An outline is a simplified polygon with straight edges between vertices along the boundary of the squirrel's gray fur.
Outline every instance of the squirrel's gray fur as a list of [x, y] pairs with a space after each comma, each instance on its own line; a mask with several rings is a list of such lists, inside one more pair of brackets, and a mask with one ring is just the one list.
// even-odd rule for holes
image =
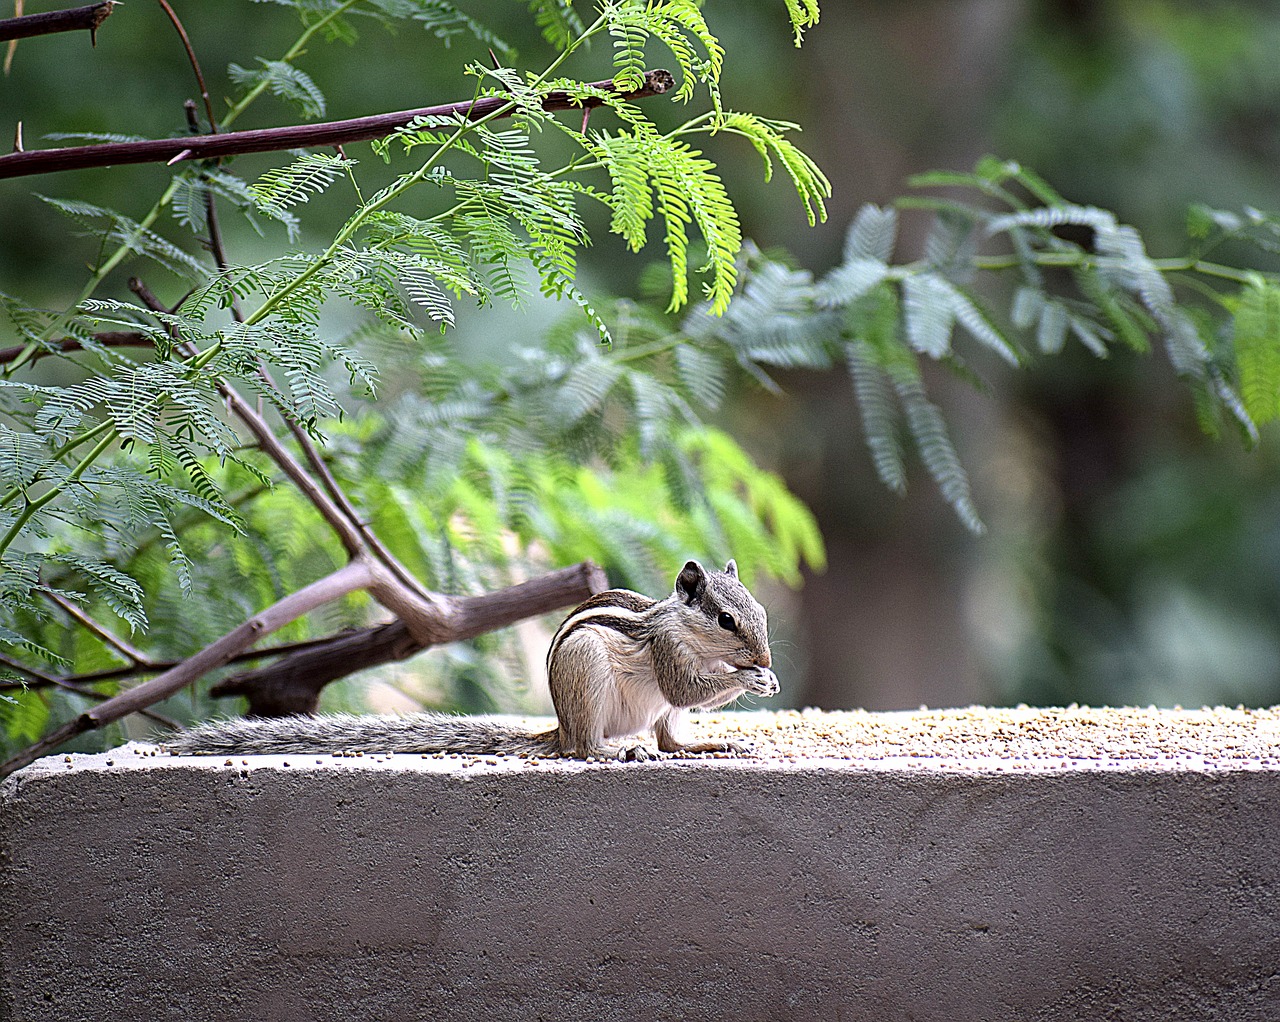
[[720, 742], [682, 743], [676, 734], [685, 709], [723, 707], [746, 692], [766, 696], [777, 693], [777, 680], [772, 671], [765, 611], [739, 580], [733, 560], [721, 571], [708, 571], [692, 560], [679, 572], [673, 593], [660, 601], [626, 590], [611, 590], [589, 598], [568, 616], [553, 637], [547, 659], [550, 686], [559, 726], [542, 734], [526, 732], [486, 718], [429, 713], [396, 717], [341, 714], [211, 722], [174, 736], [165, 746], [171, 753], [225, 755], [335, 752], [408, 753], [443, 752], [584, 758], [608, 754], [643, 760], [650, 752], [642, 745], [617, 748], [611, 741], [653, 731], [661, 752], [738, 751], [735, 745]]

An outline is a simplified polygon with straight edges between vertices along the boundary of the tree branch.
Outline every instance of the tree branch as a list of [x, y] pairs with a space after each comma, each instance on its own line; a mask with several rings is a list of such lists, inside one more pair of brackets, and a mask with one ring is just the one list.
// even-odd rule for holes
[[147, 655], [94, 620], [82, 610], [74, 604], [55, 593], [47, 592], [46, 596], [69, 616], [107, 645], [115, 650], [127, 660], [140, 667], [149, 667], [153, 665]]
[[[403, 661], [428, 647], [415, 639], [402, 619], [390, 623], [332, 637], [328, 642], [285, 656], [272, 664], [225, 679], [212, 687], [209, 693], [215, 697], [246, 696], [250, 716], [274, 716], [315, 712], [321, 689], [337, 679], [387, 663]], [[508, 588], [473, 597], [455, 598], [450, 641], [462, 640], [579, 602], [608, 587], [602, 569], [588, 561]]]
[[[155, 674], [178, 666], [182, 660], [149, 661], [145, 664], [135, 664], [70, 676], [53, 676], [0, 655], [0, 661], [31, 678], [30, 682], [0, 681], [0, 692], [35, 688], [60, 687], [65, 684], [79, 687], [106, 681], [114, 681], [142, 674]], [[228, 664], [267, 659], [322, 646], [349, 635], [357, 634], [358, 629], [348, 629], [341, 633], [267, 647], [247, 650], [230, 658]]]
[[[106, 701], [109, 697], [99, 692], [84, 687], [73, 679], [60, 678], [23, 664], [0, 653], [0, 663], [14, 671], [28, 676], [34, 680], [30, 685], [17, 684], [12, 687], [24, 690], [53, 687], [96, 701]], [[147, 709], [137, 711], [143, 716], [173, 730], [181, 729], [181, 724], [169, 717]]]
[[[153, 347], [152, 341], [144, 333], [129, 331], [111, 331], [94, 334], [94, 338], [97, 343], [105, 347]], [[19, 345], [0, 349], [0, 364], [6, 364], [15, 360], [27, 350], [27, 345]], [[78, 339], [67, 337], [51, 343], [61, 353], [83, 350], [84, 346]], [[55, 352], [41, 348], [32, 353], [30, 361]]]
[[158, 0], [179, 35], [196, 79], [206, 111], [211, 132], [217, 133], [217, 124], [206, 83], [199, 62], [184, 26], [167, 0]]
[[89, 31], [92, 43], [96, 44], [96, 30], [113, 11], [118, 0], [103, 0], [86, 6], [59, 11], [27, 15], [8, 19], [0, 19], [0, 41], [5, 41], [69, 31], [85, 30]]
[[55, 729], [35, 744], [16, 754], [0, 766], [0, 777], [26, 765], [79, 734], [102, 727], [134, 712], [138, 712], [171, 695], [220, 666], [261, 639], [319, 606], [374, 583], [376, 576], [372, 566], [366, 559], [359, 558], [268, 607], [176, 667], [106, 700]]
[[[511, 102], [507, 98], [494, 96], [390, 113], [324, 123], [142, 141], [23, 151], [0, 156], [0, 178], [115, 165], [215, 158], [261, 152], [326, 147], [384, 137], [418, 117], [445, 117], [459, 114], [472, 120], [492, 115]], [[666, 70], [647, 71], [645, 84], [640, 89], [619, 94], [625, 99], [632, 100], [664, 94], [674, 86], [674, 77]], [[598, 98], [574, 99], [558, 89], [548, 93], [541, 104], [546, 111], [597, 107], [602, 101]], [[593, 83], [593, 88], [612, 89], [612, 80]]]
[[[358, 589], [373, 589], [386, 584], [384, 568], [361, 555], [341, 568], [273, 604], [188, 659], [148, 681], [109, 698], [56, 729], [0, 766], [0, 777], [21, 768], [79, 734], [102, 727], [132, 713], [141, 712], [230, 661], [264, 637], [314, 609]], [[588, 562], [506, 589], [474, 597], [437, 597], [445, 612], [435, 630], [437, 644], [458, 641], [586, 597], [604, 586], [602, 571]], [[417, 642], [403, 620], [387, 627], [404, 626], [411, 642]]]

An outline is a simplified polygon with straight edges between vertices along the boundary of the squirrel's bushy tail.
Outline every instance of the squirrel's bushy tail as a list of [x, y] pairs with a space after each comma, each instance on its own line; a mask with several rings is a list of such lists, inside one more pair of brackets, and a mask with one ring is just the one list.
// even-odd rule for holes
[[176, 755], [220, 755], [347, 752], [400, 753], [454, 752], [467, 754], [532, 756], [553, 755], [560, 749], [556, 730], [535, 735], [486, 717], [425, 713], [402, 716], [335, 714], [212, 721], [175, 735], [162, 745]]

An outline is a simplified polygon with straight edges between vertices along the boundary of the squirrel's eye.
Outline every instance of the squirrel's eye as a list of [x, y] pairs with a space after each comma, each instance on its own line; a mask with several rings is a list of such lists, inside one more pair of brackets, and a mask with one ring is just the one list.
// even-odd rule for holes
[[720, 627], [728, 631], [733, 632], [737, 632], [737, 624], [732, 615], [726, 612], [721, 612], [718, 617], [718, 623]]

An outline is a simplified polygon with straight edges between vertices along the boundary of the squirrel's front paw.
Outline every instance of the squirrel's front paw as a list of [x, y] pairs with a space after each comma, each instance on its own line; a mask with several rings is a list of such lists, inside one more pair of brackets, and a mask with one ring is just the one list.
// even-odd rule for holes
[[777, 694], [780, 686], [776, 675], [768, 668], [753, 666], [753, 667], [738, 671], [739, 677], [743, 684], [744, 691], [765, 697], [770, 697]]

